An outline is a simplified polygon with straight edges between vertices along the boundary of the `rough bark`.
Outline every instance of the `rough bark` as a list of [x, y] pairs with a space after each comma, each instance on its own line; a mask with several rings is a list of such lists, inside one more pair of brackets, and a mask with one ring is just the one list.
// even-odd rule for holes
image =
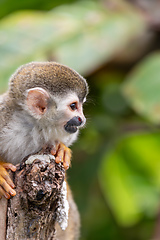
[[0, 200], [0, 238], [1, 240], [5, 240], [6, 239], [5, 235], [6, 237], [6, 225], [7, 209], [7, 199], [3, 198]]
[[28, 240], [26, 239], [46, 240], [57, 239], [55, 235], [55, 223], [58, 221], [60, 225], [63, 230], [66, 228], [68, 219], [68, 204], [66, 192], [67, 192], [65, 182], [65, 172], [62, 164], [55, 164], [53, 156], [45, 154], [46, 155], [32, 155], [22, 163], [18, 165], [17, 170], [15, 174], [13, 174], [13, 180], [16, 186], [17, 195], [8, 201], [4, 199], [0, 201], [0, 222], [1, 220], [0, 239], [3, 240]]

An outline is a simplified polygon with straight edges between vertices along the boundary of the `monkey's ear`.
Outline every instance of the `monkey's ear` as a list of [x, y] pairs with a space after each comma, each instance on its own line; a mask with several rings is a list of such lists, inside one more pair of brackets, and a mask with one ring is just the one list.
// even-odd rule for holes
[[34, 116], [39, 117], [41, 117], [46, 111], [48, 107], [48, 104], [50, 97], [47, 91], [42, 88], [36, 87], [37, 88], [32, 88], [28, 90], [27, 89], [27, 94], [26, 103], [28, 108]]

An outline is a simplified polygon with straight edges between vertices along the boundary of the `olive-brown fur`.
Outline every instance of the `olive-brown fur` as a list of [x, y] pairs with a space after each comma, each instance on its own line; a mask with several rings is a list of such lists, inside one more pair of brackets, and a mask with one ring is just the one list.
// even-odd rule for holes
[[77, 93], [78, 96], [80, 101], [82, 102], [85, 96], [87, 95], [88, 91], [88, 86], [85, 79], [81, 76], [75, 71], [64, 65], [58, 63], [52, 62], [32, 62], [21, 67], [13, 74], [10, 80], [10, 83], [9, 94], [12, 98], [19, 99], [24, 99], [24, 94], [27, 89], [35, 87], [42, 87], [45, 89], [50, 91], [50, 93], [56, 95], [56, 94], [60, 95], [64, 95], [66, 92], [66, 90], [72, 91]]

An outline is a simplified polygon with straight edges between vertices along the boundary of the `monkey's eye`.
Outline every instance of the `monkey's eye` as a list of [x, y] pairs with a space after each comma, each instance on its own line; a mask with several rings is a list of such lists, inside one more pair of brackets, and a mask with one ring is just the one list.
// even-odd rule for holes
[[75, 102], [71, 104], [70, 103], [70, 107], [72, 110], [76, 110], [77, 108], [77, 103]]

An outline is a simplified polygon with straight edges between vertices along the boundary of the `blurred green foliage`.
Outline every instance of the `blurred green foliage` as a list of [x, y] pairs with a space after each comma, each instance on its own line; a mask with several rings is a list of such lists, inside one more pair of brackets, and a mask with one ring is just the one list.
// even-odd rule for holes
[[[144, 214], [148, 216], [153, 216], [157, 213], [159, 205], [160, 174], [159, 173], [160, 163], [159, 159], [160, 153], [160, 137], [159, 133], [142, 133], [130, 135], [118, 141], [116, 145], [110, 153], [107, 152], [101, 164], [99, 175], [100, 180], [103, 192], [108, 201], [112, 208], [117, 219], [121, 224], [128, 225], [132, 225], [138, 221]], [[119, 204], [117, 204], [117, 199], [119, 199]], [[149, 148], [145, 147], [149, 145]], [[138, 185], [138, 191], [136, 190]]]
[[127, 99], [136, 111], [143, 116], [144, 116], [149, 120], [157, 124], [160, 122], [160, 116], [159, 112], [160, 108], [160, 77], [159, 79], [160, 73], [160, 53], [158, 52], [152, 54], [145, 58], [145, 60], [136, 67], [130, 74], [127, 78], [127, 80], [124, 84], [122, 88], [122, 90]]
[[[110, 58], [127, 44], [133, 36], [133, 30], [135, 35], [140, 34], [144, 27], [144, 24], [141, 17], [128, 9], [123, 9], [119, 12], [112, 13], [103, 8], [100, 4], [90, 1], [85, 1], [74, 4], [62, 6], [47, 12], [22, 11], [13, 14], [8, 17], [1, 20], [0, 29], [1, 38], [0, 45], [0, 77], [4, 82], [4, 87], [7, 80], [14, 70], [20, 65], [27, 62], [34, 61], [55, 60], [70, 66], [82, 74], [88, 75], [87, 74], [100, 66], [105, 61]], [[8, 69], [8, 65], [13, 66]], [[76, 53], [76, 62], [75, 59], [75, 51]]]
[[[144, 240], [153, 238], [156, 219], [159, 210], [160, 190], [160, 138], [159, 129], [160, 81], [159, 77], [160, 65], [160, 55], [158, 51], [151, 53], [152, 49], [157, 50], [152, 39], [156, 32], [152, 32], [151, 39], [148, 24], [142, 13], [126, 1], [121, 0], [99, 1], [69, 1], [65, 0], [57, 1], [13, 1], [7, 0], [0, 3], [0, 17], [6, 16], [0, 20], [0, 93], [6, 90], [9, 76], [15, 71], [18, 66], [30, 61], [57, 61], [68, 65], [87, 77], [90, 88], [90, 93], [84, 109], [88, 120], [86, 128], [82, 130], [78, 141], [73, 145], [73, 162], [72, 167], [68, 172], [68, 178], [81, 214], [82, 224], [81, 240], [115, 240], [119, 239], [126, 240]], [[25, 9], [17, 12], [18, 9]], [[31, 9], [42, 10], [37, 11]]]
[[29, 0], [23, 0], [19, 1], [17, 0], [13, 2], [12, 0], [1, 0], [0, 3], [1, 6], [0, 11], [0, 18], [4, 17], [9, 14], [15, 11], [21, 10], [24, 9], [30, 9], [43, 10], [48, 10], [52, 9], [52, 8], [60, 5], [63, 4], [75, 2], [77, 0], [60, 0], [62, 1], [56, 0], [53, 1], [49, 0], [44, 0], [46, 1], [40, 0], [33, 0], [35, 1]]

